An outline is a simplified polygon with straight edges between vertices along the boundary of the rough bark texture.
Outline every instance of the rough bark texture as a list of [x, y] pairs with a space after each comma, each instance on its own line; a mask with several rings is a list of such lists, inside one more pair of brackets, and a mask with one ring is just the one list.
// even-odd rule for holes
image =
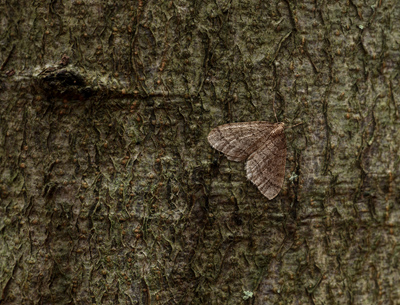
[[[0, 282], [1, 304], [400, 304], [400, 260], [399, 79], [400, 4], [398, 0], [278, 1], [202, 1], [182, 0], [160, 1], [78, 1], [0, 1], [0, 192]], [[257, 120], [275, 122], [274, 112], [285, 125], [303, 124], [286, 131], [288, 154], [283, 191], [270, 202], [246, 178], [243, 164], [228, 161], [207, 143], [207, 135], [212, 128], [223, 123]]]

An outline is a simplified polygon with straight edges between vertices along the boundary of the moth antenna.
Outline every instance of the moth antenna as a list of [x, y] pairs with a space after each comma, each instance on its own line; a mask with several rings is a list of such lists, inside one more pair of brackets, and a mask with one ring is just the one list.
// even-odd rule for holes
[[301, 125], [304, 123], [302, 122], [300, 123], [298, 123], [298, 124], [286, 127], [287, 129], [296, 127], [297, 126]]
[[275, 101], [273, 101], [273, 109], [274, 115], [276, 119], [276, 122], [279, 122], [277, 118], [276, 111], [275, 112], [275, 108], [274, 104], [275, 106]]

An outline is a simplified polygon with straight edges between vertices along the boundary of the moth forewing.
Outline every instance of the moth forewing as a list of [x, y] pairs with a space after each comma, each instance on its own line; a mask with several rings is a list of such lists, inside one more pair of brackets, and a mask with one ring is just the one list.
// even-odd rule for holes
[[246, 166], [246, 173], [249, 180], [254, 183], [264, 196], [271, 200], [279, 193], [283, 184], [284, 178], [286, 158], [286, 140], [284, 130], [284, 123], [271, 123], [259, 121], [250, 122], [232, 123], [219, 126], [211, 131], [208, 137], [211, 146], [225, 154], [229, 160], [238, 161], [243, 161], [247, 159]]

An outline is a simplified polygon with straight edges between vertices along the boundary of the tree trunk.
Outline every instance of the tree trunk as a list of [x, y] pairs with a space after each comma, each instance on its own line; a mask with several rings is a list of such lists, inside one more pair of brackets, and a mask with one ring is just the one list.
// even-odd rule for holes
[[[260, 1], [86, 1], [3, 1], [0, 5], [0, 100], [1, 104], [0, 143], [0, 225], [0, 266], [1, 304], [400, 304], [399, 243], [400, 239], [399, 100], [399, 44], [400, 6], [397, 0], [375, 1], [298, 1], [282, 0]], [[288, 150], [284, 185], [279, 195], [269, 202], [247, 178], [243, 163], [232, 162], [208, 145], [207, 136], [212, 128], [225, 123], [256, 121], [284, 122]]]

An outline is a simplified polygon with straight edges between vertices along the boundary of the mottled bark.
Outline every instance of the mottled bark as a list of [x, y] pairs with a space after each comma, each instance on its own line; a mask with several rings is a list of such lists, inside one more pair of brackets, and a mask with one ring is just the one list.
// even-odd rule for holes
[[[86, 1], [1, 1], [0, 9], [0, 270], [1, 304], [400, 304], [399, 255], [400, 228], [399, 111], [400, 5], [397, 0], [375, 1], [274, 1]], [[303, 124], [286, 130], [288, 152], [283, 190], [274, 200], [268, 201], [246, 177], [243, 164], [229, 161], [208, 144], [207, 135], [213, 127], [229, 122], [258, 121], [277, 122], [288, 125]]]

